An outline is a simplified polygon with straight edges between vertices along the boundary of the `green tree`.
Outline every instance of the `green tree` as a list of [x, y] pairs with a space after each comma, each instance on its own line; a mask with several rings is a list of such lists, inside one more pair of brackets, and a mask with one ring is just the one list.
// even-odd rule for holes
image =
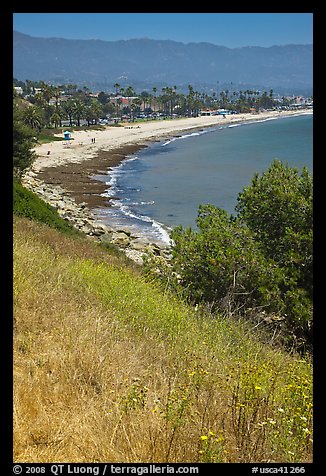
[[62, 118], [63, 114], [59, 107], [57, 107], [54, 111], [50, 119], [52, 125], [53, 123], [55, 128], [60, 127], [61, 127], [62, 123]]
[[85, 106], [85, 109], [84, 116], [88, 123], [88, 126], [94, 121], [96, 125], [98, 120], [101, 115], [102, 115], [103, 111], [102, 105], [96, 100], [92, 100], [90, 104], [87, 106]]
[[134, 90], [131, 86], [129, 86], [125, 89], [124, 93], [125, 97], [134, 97], [136, 94]]
[[313, 199], [313, 189], [312, 176], [305, 167], [299, 175], [298, 170], [275, 160], [267, 171], [260, 176], [256, 173], [251, 184], [238, 195], [237, 216], [228, 216], [226, 212], [212, 205], [200, 206], [197, 221], [198, 231], [177, 227], [172, 233], [171, 237], [173, 241], [171, 267], [161, 274], [175, 284], [177, 279], [187, 297], [196, 303], [207, 302], [214, 309], [226, 310], [229, 315], [260, 316], [262, 311], [277, 323], [281, 322], [284, 340], [298, 349], [310, 348], [312, 343], [313, 239], [312, 203]]
[[142, 103], [142, 99], [139, 97], [137, 97], [137, 98], [133, 100], [133, 102], [131, 106], [131, 118], [133, 122], [136, 114], [140, 112], [140, 108]]
[[256, 239], [260, 243], [265, 255], [274, 260], [283, 271], [285, 277], [280, 289], [286, 307], [285, 311], [289, 328], [299, 338], [310, 342], [312, 338], [312, 310], [313, 288], [313, 177], [305, 167], [300, 175], [298, 170], [275, 160], [267, 171], [260, 176], [256, 174], [253, 179], [251, 185], [247, 187], [239, 194], [237, 208], [239, 218], [244, 221], [254, 234]]
[[184, 286], [187, 296], [196, 303], [205, 302], [209, 303], [211, 307], [226, 311], [228, 315], [239, 314], [253, 308], [263, 308], [271, 312], [279, 313], [283, 311], [283, 303], [278, 294], [278, 285], [283, 275], [275, 263], [265, 257], [250, 230], [233, 216], [229, 217], [225, 211], [212, 205], [204, 205], [199, 207], [197, 222], [199, 232], [179, 227], [172, 232], [173, 245], [173, 270], [178, 276]]
[[157, 87], [153, 87], [152, 89], [153, 93], [153, 108], [155, 112], [156, 109], [156, 99]]
[[239, 216], [255, 234], [256, 238], [263, 245], [265, 254], [274, 260], [282, 267], [286, 267], [291, 276], [297, 280], [299, 286], [304, 287], [312, 298], [313, 230], [313, 179], [307, 168], [303, 168], [301, 175], [297, 169], [284, 164], [278, 160], [274, 160], [270, 168], [260, 176], [256, 173], [251, 183], [239, 194], [236, 209]]
[[77, 126], [80, 126], [80, 120], [84, 118], [85, 112], [85, 105], [82, 100], [78, 99], [76, 99], [75, 101], [74, 114], [75, 119], [76, 117], [77, 122]]
[[122, 114], [121, 110], [122, 102], [123, 104], [122, 97], [121, 99], [120, 97], [116, 99], [117, 109], [117, 116], [121, 118]]
[[259, 99], [258, 102], [259, 106], [266, 109], [271, 108], [274, 106], [273, 91], [271, 88], [269, 95], [268, 96], [266, 91], [265, 90]]
[[53, 85], [52, 90], [52, 94], [55, 100], [55, 106], [56, 110], [58, 108], [60, 104], [59, 100], [61, 96], [61, 89], [58, 87], [54, 87]]
[[72, 122], [75, 112], [75, 102], [74, 100], [70, 98], [64, 103], [63, 104], [63, 109], [64, 113], [68, 116], [70, 124], [71, 127], [73, 125]]
[[14, 106], [13, 117], [13, 168], [15, 176], [20, 177], [26, 168], [31, 166], [36, 157], [35, 153], [32, 149], [36, 141], [35, 132], [30, 128], [22, 121], [21, 112]]
[[146, 108], [146, 104], [149, 102], [150, 96], [150, 95], [148, 91], [142, 91], [140, 95], [141, 98], [143, 103], [143, 110], [144, 112]]
[[102, 91], [98, 94], [98, 100], [103, 106], [107, 103], [109, 99], [109, 95]]
[[66, 87], [66, 93], [69, 95], [74, 95], [76, 93], [77, 89], [77, 85], [75, 84], [67, 84]]
[[40, 107], [29, 105], [31, 106], [27, 108], [23, 111], [21, 116], [22, 120], [25, 124], [33, 129], [41, 130], [43, 123], [43, 112], [41, 108]]
[[119, 83], [116, 83], [113, 85], [115, 89], [115, 94], [117, 97], [120, 90], [121, 92], [121, 87]]
[[42, 81], [41, 84], [41, 86], [42, 90], [40, 94], [45, 104], [49, 105], [50, 100], [53, 96], [55, 91], [55, 88], [52, 86], [47, 84]]

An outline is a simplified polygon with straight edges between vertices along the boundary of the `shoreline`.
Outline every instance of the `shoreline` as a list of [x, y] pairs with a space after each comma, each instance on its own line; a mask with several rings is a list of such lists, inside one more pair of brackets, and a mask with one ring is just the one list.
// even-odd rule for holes
[[[192, 132], [216, 126], [267, 120], [295, 116], [310, 113], [308, 109], [300, 111], [269, 111], [257, 114], [241, 114], [226, 116], [201, 116], [197, 118], [187, 118], [145, 122], [138, 126], [123, 125], [119, 127], [108, 126], [102, 131], [78, 131], [73, 134], [75, 140], [68, 145], [63, 141], [43, 144], [35, 148], [37, 158], [32, 167], [29, 174], [40, 179], [46, 184], [59, 185], [78, 203], [86, 203], [89, 208], [104, 207], [110, 206], [110, 198], [101, 196], [109, 187], [104, 181], [95, 177], [107, 175], [109, 170], [120, 165], [128, 157], [135, 154], [143, 148], [149, 147], [152, 143], [175, 137], [188, 131]], [[95, 142], [91, 142], [94, 137]]]
[[68, 195], [73, 197], [77, 204], [85, 203], [88, 208], [104, 207], [110, 206], [110, 198], [100, 195], [105, 192], [109, 187], [104, 180], [100, 180], [95, 176], [106, 176], [109, 170], [118, 166], [129, 156], [134, 154], [146, 146], [129, 144], [112, 150], [108, 150], [98, 149], [96, 155], [81, 162], [73, 162], [45, 168], [39, 171], [36, 175], [42, 181], [47, 184], [60, 186], [65, 189]]
[[[181, 136], [188, 132], [194, 132], [217, 126], [268, 120], [314, 113], [311, 109], [300, 111], [269, 111], [257, 114], [241, 114], [226, 116], [201, 116], [197, 118], [187, 118], [145, 122], [137, 125], [107, 126], [103, 131], [77, 131], [72, 133], [74, 140], [69, 143], [62, 141], [47, 143], [37, 146], [35, 150], [37, 157], [31, 169], [25, 173], [22, 181], [25, 186], [41, 196], [46, 201], [47, 197], [58, 211], [66, 208], [63, 204], [63, 197], [67, 198], [70, 209], [72, 201], [76, 204], [76, 214], [80, 219], [81, 208], [86, 221], [103, 228], [103, 233], [112, 232], [127, 234], [128, 240], [120, 238], [123, 243], [118, 243], [127, 252], [132, 240], [148, 245], [148, 240], [144, 236], [130, 237], [130, 230], [114, 230], [105, 224], [99, 219], [94, 217], [92, 211], [102, 208], [110, 207], [110, 200], [117, 198], [101, 195], [110, 188], [102, 178], [108, 175], [108, 171], [120, 165], [123, 161], [144, 148], [149, 147], [152, 143]], [[140, 247], [137, 253], [133, 252], [130, 257], [141, 264], [141, 257], [142, 253]], [[94, 238], [100, 235], [90, 227], [88, 235]], [[51, 193], [60, 191], [60, 198], [54, 199]], [[73, 221], [71, 215], [68, 220]]]

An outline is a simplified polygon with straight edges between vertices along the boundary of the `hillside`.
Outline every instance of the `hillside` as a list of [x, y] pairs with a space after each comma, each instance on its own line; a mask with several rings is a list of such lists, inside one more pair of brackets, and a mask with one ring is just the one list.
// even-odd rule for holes
[[54, 81], [61, 83], [74, 82], [112, 88], [114, 83], [150, 88], [168, 84], [186, 87], [188, 84], [206, 86], [216, 89], [218, 80], [221, 86], [225, 83], [241, 86], [281, 88], [290, 90], [312, 88], [312, 45], [285, 45], [281, 46], [229, 48], [208, 43], [183, 43], [165, 40], [138, 39], [115, 41], [87, 40], [68, 40], [60, 38], [36, 38], [15, 31], [13, 45], [13, 75], [18, 79]]
[[194, 309], [147, 281], [136, 266], [79, 236], [73, 237], [25, 218], [14, 217], [14, 460], [22, 462], [243, 462], [309, 462], [312, 458], [312, 369], [309, 361], [270, 346], [257, 333], [241, 322], [210, 316], [207, 312]]

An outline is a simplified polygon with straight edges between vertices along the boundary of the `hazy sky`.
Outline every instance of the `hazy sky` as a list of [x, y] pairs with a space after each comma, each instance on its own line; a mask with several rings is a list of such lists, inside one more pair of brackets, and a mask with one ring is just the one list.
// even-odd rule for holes
[[116, 40], [135, 38], [168, 39], [186, 43], [193, 42], [207, 42], [232, 48], [244, 46], [267, 46], [291, 44], [313, 44], [313, 13], [307, 13], [14, 13], [14, 29], [23, 33], [38, 37], [55, 37], [71, 39], [87, 39]]

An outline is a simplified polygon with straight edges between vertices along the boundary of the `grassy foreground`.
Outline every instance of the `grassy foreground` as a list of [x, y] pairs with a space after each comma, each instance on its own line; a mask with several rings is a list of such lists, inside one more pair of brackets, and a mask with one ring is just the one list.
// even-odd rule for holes
[[14, 460], [22, 462], [304, 462], [312, 461], [312, 367], [309, 361], [263, 344], [248, 327], [241, 323], [212, 317], [185, 304], [145, 280], [137, 267], [82, 238], [70, 236], [25, 218], [15, 217], [14, 225]]

